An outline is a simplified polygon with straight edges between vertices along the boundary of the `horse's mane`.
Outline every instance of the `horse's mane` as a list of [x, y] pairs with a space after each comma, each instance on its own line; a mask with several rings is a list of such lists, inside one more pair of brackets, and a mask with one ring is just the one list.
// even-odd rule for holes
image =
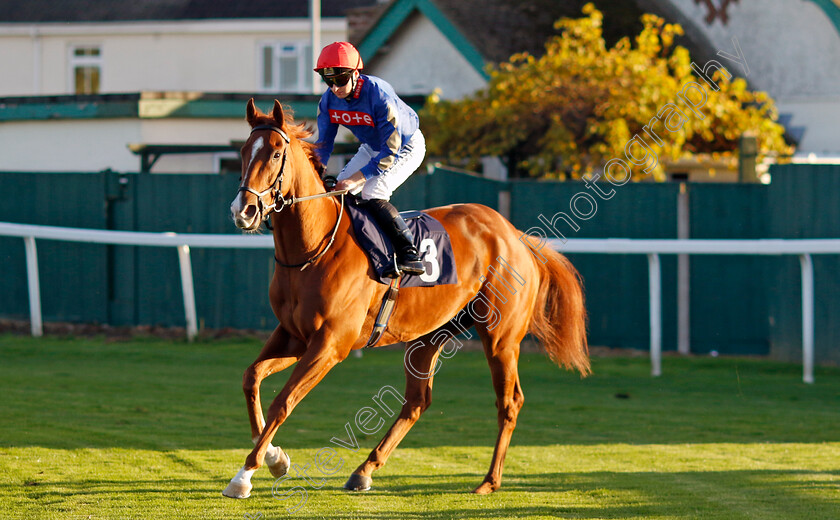
[[[283, 126], [290, 138], [298, 140], [316, 172], [321, 172], [324, 167], [317, 153], [318, 144], [304, 140], [313, 136], [314, 132], [304, 123], [296, 123], [294, 120], [294, 113], [291, 107], [283, 104], [283, 112], [285, 121]], [[256, 125], [277, 125], [277, 122], [272, 115], [258, 114], [256, 121]]]

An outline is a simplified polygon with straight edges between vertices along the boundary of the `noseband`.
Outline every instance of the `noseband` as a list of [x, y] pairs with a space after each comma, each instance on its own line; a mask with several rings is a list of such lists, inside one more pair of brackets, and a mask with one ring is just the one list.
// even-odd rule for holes
[[[282, 182], [286, 165], [288, 145], [290, 144], [290, 139], [288, 135], [279, 128], [273, 125], [259, 125], [252, 129], [251, 134], [257, 131], [270, 130], [279, 133], [286, 143], [283, 153], [280, 171], [276, 179], [266, 190], [259, 192], [247, 186], [240, 186], [238, 192], [249, 192], [257, 196], [258, 206], [261, 218], [265, 218], [273, 210], [279, 206], [278, 212], [287, 206], [291, 205], [293, 202], [284, 198], [282, 194]], [[266, 194], [272, 194], [273, 202], [268, 206], [264, 206], [262, 199]]]

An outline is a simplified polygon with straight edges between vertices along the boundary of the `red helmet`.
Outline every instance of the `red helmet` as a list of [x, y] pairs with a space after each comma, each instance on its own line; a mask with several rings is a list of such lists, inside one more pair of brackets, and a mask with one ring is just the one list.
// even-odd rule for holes
[[333, 75], [333, 71], [324, 69], [347, 69], [354, 70], [363, 68], [363, 63], [360, 55], [357, 49], [351, 44], [347, 42], [335, 42], [324, 47], [319, 56], [315, 70], [317, 73], [322, 71], [327, 75]]

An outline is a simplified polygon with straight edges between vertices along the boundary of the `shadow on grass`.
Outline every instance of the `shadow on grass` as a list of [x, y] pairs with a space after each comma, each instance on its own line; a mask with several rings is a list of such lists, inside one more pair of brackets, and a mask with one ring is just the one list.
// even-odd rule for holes
[[[723, 518], [739, 517], [741, 512], [781, 518], [819, 518], [834, 519], [839, 509], [837, 496], [839, 471], [769, 470], [739, 470], [700, 472], [606, 472], [519, 474], [506, 477], [501, 489], [486, 500], [493, 500], [493, 506], [457, 507], [440, 510], [430, 509], [415, 513], [400, 511], [399, 519], [498, 518], [502, 510], [505, 517], [528, 518], [537, 517], [601, 518], [656, 517], [661, 516], [694, 518], [711, 516], [713, 510]], [[454, 503], [457, 496], [467, 496], [470, 491], [463, 486], [464, 480], [476, 485], [481, 481], [473, 474], [425, 475], [374, 478], [374, 489], [363, 494], [383, 500], [406, 499], [411, 502], [437, 496], [446, 497], [443, 503]], [[386, 512], [365, 512], [364, 519], [391, 519], [395, 514]], [[359, 518], [358, 514], [334, 510], [329, 517], [337, 519]], [[302, 510], [295, 514], [295, 518], [323, 518], [323, 512], [308, 513]], [[701, 512], [706, 508], [710, 509], [708, 516]]]
[[[164, 480], [46, 480], [35, 486], [24, 484], [0, 484], [0, 496], [24, 496], [44, 509], [62, 508], [66, 502], [87, 498], [97, 500], [117, 496], [130, 496], [133, 503], [150, 503], [175, 496], [185, 510], [206, 508], [209, 501], [222, 507], [251, 505], [269, 513], [271, 518], [393, 519], [508, 518], [556, 517], [577, 518], [645, 518], [658, 516], [696, 518], [835, 518], [838, 511], [837, 487], [840, 471], [768, 470], [738, 470], [734, 471], [650, 472], [567, 472], [509, 475], [501, 489], [489, 498], [469, 495], [467, 484], [478, 484], [480, 477], [470, 473], [386, 476], [374, 479], [374, 488], [368, 492], [350, 493], [339, 488], [341, 479], [331, 478], [325, 488], [310, 492], [309, 503], [292, 515], [287, 514], [283, 502], [271, 500], [270, 481], [257, 480], [249, 501], [232, 501], [219, 495], [224, 483], [216, 479], [168, 478]], [[393, 511], [381, 511], [384, 504], [393, 505]], [[370, 507], [372, 501], [381, 506]]]
[[[838, 481], [840, 470], [733, 470], [729, 471], [649, 472], [565, 472], [530, 474], [515, 474], [505, 475], [499, 493], [511, 492], [550, 493], [577, 491], [586, 492], [606, 489], [621, 490], [639, 490], [639, 483], [660, 484], [666, 488], [675, 482], [706, 481], [721, 484], [725, 482], [747, 486], [771, 484], [785, 489], [798, 488], [820, 488], [838, 490]], [[483, 476], [476, 473], [453, 473], [451, 474], [386, 476], [375, 478], [372, 489], [360, 494], [390, 496], [397, 494], [405, 496], [426, 496], [432, 494], [464, 494], [471, 490], [463, 487], [463, 481], [479, 484]], [[805, 477], [824, 477], [809, 479]]]

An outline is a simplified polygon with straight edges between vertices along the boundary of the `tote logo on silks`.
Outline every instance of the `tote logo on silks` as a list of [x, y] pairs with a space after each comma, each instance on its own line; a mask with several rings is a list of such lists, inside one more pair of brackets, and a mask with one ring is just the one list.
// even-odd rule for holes
[[331, 122], [338, 124], [357, 126], [362, 125], [374, 127], [375, 126], [371, 115], [363, 112], [334, 110], [330, 108], [329, 113]]

